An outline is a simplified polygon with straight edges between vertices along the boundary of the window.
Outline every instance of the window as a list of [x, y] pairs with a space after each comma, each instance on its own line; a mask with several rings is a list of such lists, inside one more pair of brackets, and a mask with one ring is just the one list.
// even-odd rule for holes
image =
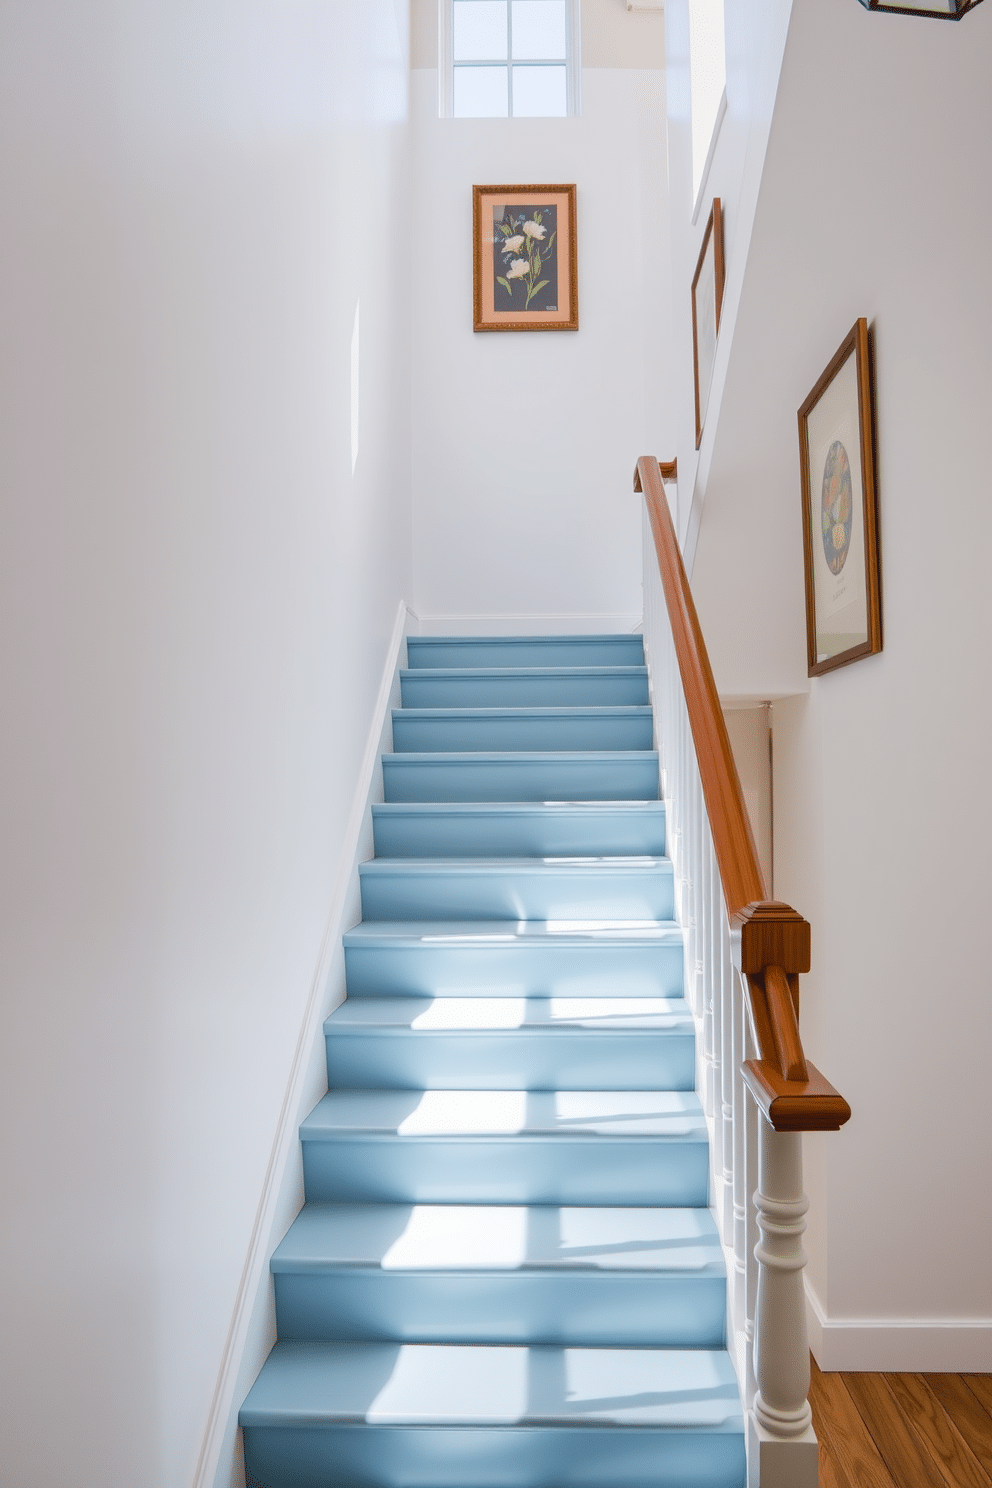
[[721, 120], [725, 105], [726, 65], [724, 27], [724, 0], [689, 0], [689, 17], [691, 114], [693, 194], [695, 212], [706, 167], [714, 146], [716, 131]]
[[575, 112], [575, 40], [572, 29], [577, 20], [578, 0], [446, 0], [448, 58], [441, 74], [450, 82], [444, 112], [454, 117], [561, 117]]

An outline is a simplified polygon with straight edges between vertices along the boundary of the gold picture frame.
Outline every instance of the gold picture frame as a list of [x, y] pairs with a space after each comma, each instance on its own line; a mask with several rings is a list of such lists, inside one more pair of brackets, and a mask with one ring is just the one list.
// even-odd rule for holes
[[576, 237], [576, 185], [473, 185], [474, 331], [541, 331], [578, 329], [577, 250]]
[[859, 318], [798, 411], [804, 547], [808, 675], [817, 676], [882, 650], [879, 541], [875, 470], [871, 351], [867, 320]]

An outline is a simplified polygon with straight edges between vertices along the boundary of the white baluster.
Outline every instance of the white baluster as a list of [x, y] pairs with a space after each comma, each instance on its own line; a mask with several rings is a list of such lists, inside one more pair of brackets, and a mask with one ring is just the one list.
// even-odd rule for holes
[[722, 1150], [723, 1196], [721, 1219], [723, 1239], [728, 1248], [733, 1247], [733, 1192], [734, 1114], [733, 1110], [734, 1088], [734, 1054], [733, 1031], [736, 984], [730, 928], [721, 892], [721, 922], [720, 926], [722, 1023], [721, 1077], [723, 1112], [723, 1139]]
[[678, 892], [677, 901], [677, 912], [680, 924], [685, 924], [685, 870], [683, 832], [684, 816], [684, 772], [683, 767], [685, 740], [683, 710], [680, 706], [677, 715], [677, 723], [675, 745], [675, 774], [672, 804], [675, 823], [675, 838], [677, 854], [675, 877]]
[[696, 785], [696, 773], [692, 766], [692, 758], [688, 755], [687, 762], [686, 781], [687, 829], [685, 847], [687, 878], [686, 908], [685, 971], [687, 993], [694, 1016], [698, 1022], [702, 1011], [699, 997], [698, 968], [698, 862], [696, 850], [696, 842], [698, 830], [699, 803]]
[[759, 1179], [755, 1200], [760, 1238], [756, 1251], [758, 1274], [754, 1350], [757, 1391], [748, 1416], [748, 1488], [818, 1488], [818, 1448], [807, 1398], [810, 1378], [803, 1272], [807, 1260], [802, 1244], [808, 1201], [802, 1190], [802, 1134], [775, 1132], [766, 1120], [759, 1120]]
[[[705, 806], [698, 767], [694, 751], [692, 773], [694, 813], [693, 852], [693, 870], [695, 927], [693, 952], [694, 956], [694, 976], [698, 1015], [701, 1022], [705, 1020], [704, 955], [704, 915], [703, 840], [703, 825], [705, 818]], [[705, 1038], [703, 1039], [703, 1049], [705, 1058]]]
[[[700, 842], [700, 973], [703, 1016], [702, 1043], [703, 1084], [702, 1097], [705, 1113], [713, 1125], [716, 1107], [715, 1090], [716, 1072], [714, 1048], [713, 961], [712, 948], [712, 879], [713, 865], [706, 819], [703, 812], [701, 819]], [[713, 1149], [716, 1150], [716, 1134], [714, 1129]]]
[[737, 1331], [744, 1332], [746, 1317], [745, 1305], [746, 1285], [747, 1245], [746, 1223], [748, 1198], [746, 1183], [746, 1091], [743, 1081], [742, 1068], [744, 1057], [744, 991], [738, 967], [740, 942], [735, 936], [735, 958], [733, 1012], [733, 1191], [734, 1240], [733, 1314]]
[[[756, 1209], [753, 1202], [747, 1205], [746, 1214], [745, 1291], [742, 1387], [746, 1405], [750, 1406], [756, 1394], [756, 1379], [754, 1369], [754, 1342], [758, 1271], [756, 1251], [759, 1240]], [[759, 1115], [755, 1102], [745, 1096], [745, 1190], [750, 1196], [759, 1185]], [[750, 1036], [746, 1040], [746, 1054], [749, 1059], [755, 1055]]]
[[722, 904], [718, 872], [711, 833], [707, 827], [708, 893], [708, 923], [709, 991], [711, 1018], [710, 1044], [712, 1057], [713, 1165], [715, 1178], [713, 1199], [719, 1213], [723, 1172], [722, 1030], [721, 939], [720, 935]]
[[680, 893], [679, 907], [680, 921], [684, 924], [686, 916], [685, 890], [686, 886], [685, 833], [686, 802], [685, 795], [685, 770], [686, 730], [684, 714], [684, 707], [680, 707], [677, 716], [678, 720], [676, 762], [676, 777], [673, 804], [676, 813], [677, 831], [679, 846], [679, 871]]
[[682, 778], [680, 792], [682, 807], [680, 814], [682, 831], [681, 835], [683, 883], [683, 912], [685, 979], [685, 994], [695, 1015], [696, 1009], [695, 996], [693, 943], [694, 931], [692, 838], [693, 834], [693, 804], [690, 781], [689, 758], [689, 741], [684, 728], [683, 738]]

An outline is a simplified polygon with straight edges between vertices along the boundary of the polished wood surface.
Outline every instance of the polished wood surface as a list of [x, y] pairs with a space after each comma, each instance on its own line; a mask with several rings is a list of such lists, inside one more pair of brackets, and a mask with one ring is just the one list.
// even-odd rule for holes
[[637, 461], [633, 487], [645, 497], [713, 842], [728, 914], [740, 925], [742, 965], [760, 1058], [745, 1065], [745, 1078], [763, 1113], [777, 1131], [834, 1130], [850, 1118], [850, 1107], [822, 1075], [805, 1061], [798, 1025], [798, 974], [810, 970], [810, 927], [803, 917], [787, 904], [769, 900], [718, 693], [681, 556], [664, 488], [665, 467], [649, 456]]
[[765, 1000], [780, 1074], [787, 1082], [808, 1082], [808, 1073], [798, 1026], [797, 1012], [789, 979], [781, 966], [768, 965], [763, 978]]
[[992, 1488], [992, 1375], [822, 1373], [813, 1361], [810, 1397], [815, 1429], [820, 1442], [820, 1488]]
[[658, 461], [644, 456], [636, 462], [635, 489], [644, 493], [651, 525], [674, 642], [727, 909], [732, 916], [749, 905], [767, 899], [765, 885], [716, 686], [675, 535]]
[[851, 1109], [847, 1102], [811, 1062], [806, 1061], [807, 1081], [786, 1081], [771, 1063], [757, 1060], [744, 1062], [743, 1071], [744, 1079], [758, 1106], [776, 1131], [836, 1131], [850, 1119]]
[[785, 903], [768, 900], [748, 905], [736, 912], [736, 918], [741, 928], [742, 972], [760, 974], [768, 964], [777, 964], [790, 974], [809, 972], [811, 961], [811, 926], [800, 914]]

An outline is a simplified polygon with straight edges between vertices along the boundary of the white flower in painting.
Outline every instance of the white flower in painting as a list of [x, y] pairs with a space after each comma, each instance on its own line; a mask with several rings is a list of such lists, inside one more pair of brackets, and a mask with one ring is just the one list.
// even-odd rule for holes
[[523, 225], [523, 232], [527, 237], [541, 241], [546, 235], [546, 228], [533, 221], [526, 221]]
[[523, 235], [519, 234], [507, 239], [502, 246], [502, 252], [505, 254], [518, 254], [523, 246], [525, 240]]
[[527, 260], [518, 258], [513, 261], [506, 273], [506, 278], [509, 280], [516, 278], [521, 278], [527, 274], [529, 269], [529, 264]]

